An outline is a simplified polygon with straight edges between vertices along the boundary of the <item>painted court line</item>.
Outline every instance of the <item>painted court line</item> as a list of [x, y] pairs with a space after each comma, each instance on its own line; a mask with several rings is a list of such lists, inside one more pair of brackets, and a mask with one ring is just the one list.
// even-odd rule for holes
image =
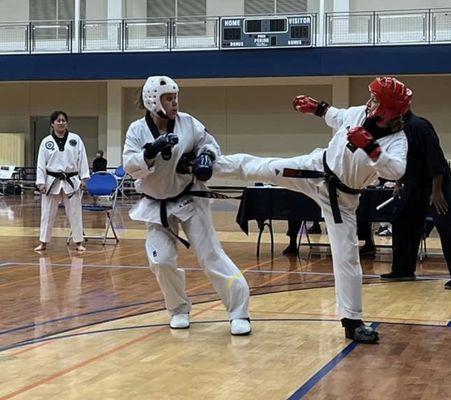
[[[13, 398], [20, 394], [28, 392], [33, 389], [53, 381], [69, 373], [79, 369], [96, 361], [133, 345], [141, 342], [168, 328], [167, 323], [166, 325], [151, 332], [140, 336], [134, 339], [113, 347], [92, 357], [66, 368], [56, 372], [35, 382], [20, 388], [1, 397], [0, 400], [5, 400]], [[216, 301], [210, 306], [196, 313], [193, 313], [193, 317], [204, 313], [215, 307], [219, 301]]]
[[[67, 332], [73, 332], [78, 329], [85, 328], [100, 324], [117, 321], [122, 318], [115, 318], [113, 319], [82, 326], [65, 331], [57, 332], [44, 336], [23, 341], [10, 346], [0, 349], [2, 351], [18, 348], [30, 345], [71, 338], [106, 333], [153, 328], [157, 328], [169, 325], [166, 323], [139, 325], [135, 325], [95, 330], [87, 332], [79, 332], [64, 334]], [[338, 323], [340, 322], [335, 315], [330, 315], [331, 318], [321, 318], [317, 317], [303, 318], [252, 318], [252, 323], [261, 322], [293, 322], [291, 323], [322, 322]], [[446, 325], [441, 325], [419, 322], [420, 323], [404, 322], [398, 319], [398, 321], [394, 322], [385, 321], [381, 322], [374, 322], [370, 325], [374, 328], [383, 323], [388, 325], [409, 326], [435, 328], [451, 328], [451, 321]], [[225, 323], [229, 320], [200, 320], [198, 321], [190, 321], [191, 325], [202, 324], [208, 324]], [[274, 314], [275, 312], [267, 312], [259, 310], [256, 314]], [[295, 313], [298, 314], [313, 315], [310, 313]], [[13, 353], [14, 356], [20, 354], [21, 351]], [[293, 315], [293, 313], [284, 313], [288, 315]], [[324, 316], [324, 314], [316, 314], [319, 316]], [[34, 349], [39, 346], [30, 348]], [[282, 313], [278, 312], [279, 316]]]
[[[129, 312], [126, 312], [120, 316], [114, 319], [120, 319], [125, 318], [129, 316], [134, 316], [140, 314], [140, 310], [143, 310], [143, 307], [138, 307]], [[195, 291], [206, 286], [212, 285], [209, 281], [208, 281], [187, 290], [187, 294], [191, 294], [193, 296], [198, 296], [191, 293]], [[269, 260], [269, 261], [259, 264], [260, 265], [271, 263], [274, 260]], [[90, 326], [102, 323], [102, 321], [99, 321], [92, 324], [87, 325]], [[83, 328], [83, 327], [75, 327], [68, 330], [75, 330]], [[59, 334], [57, 333], [52, 333], [43, 337], [48, 337], [52, 335]], [[11, 346], [1, 349], [0, 351], [7, 350]], [[255, 268], [255, 265], [252, 265], [247, 268]], [[21, 343], [28, 344], [26, 342], [22, 342], [16, 343], [16, 345]], [[246, 268], [241, 271], [245, 272]], [[216, 299], [215, 302], [219, 302]], [[148, 313], [148, 311], [142, 313]], [[45, 344], [41, 344], [41, 346]]]
[[[356, 342], [352, 342], [343, 350], [322, 368], [306, 382], [289, 397], [288, 400], [297, 400], [301, 399], [322, 379], [330, 372], [345, 358], [360, 344]], [[371, 326], [375, 329], [381, 324], [379, 323], [372, 323]], [[415, 324], [391, 323], [392, 324], [409, 325], [413, 325], [418, 326]], [[430, 325], [419, 325], [421, 326], [440, 327], [444, 326]], [[451, 321], [449, 321], [447, 327], [451, 327]]]
[[[334, 276], [333, 272], [323, 272], [301, 271], [268, 270], [248, 269], [242, 269], [241, 272], [252, 273], [283, 274], [286, 275], [299, 275], [328, 276]], [[149, 266], [145, 265], [111, 265], [89, 264], [84, 264], [82, 268], [95, 268], [128, 269], [149, 269]], [[6, 262], [0, 263], [0, 267], [13, 266], [39, 266], [39, 263], [25, 262]], [[439, 280], [448, 279], [444, 276], [422, 275], [416, 278], [417, 281], [426, 280]], [[66, 263], [52, 263], [49, 265], [57, 267], [72, 267], [72, 264]], [[182, 269], [189, 271], [203, 271], [203, 268], [193, 267], [185, 267], [181, 266]], [[363, 274], [362, 278], [379, 278], [380, 274]], [[280, 256], [269, 261], [264, 262], [257, 265], [264, 265], [280, 259]], [[316, 264], [318, 260], [307, 262], [307, 266]], [[381, 281], [381, 283], [388, 283], [388, 281]], [[254, 268], [255, 266], [250, 267]]]
[[[287, 399], [290, 400], [297, 400], [301, 399], [322, 379], [330, 372], [344, 359], [360, 344], [356, 342], [352, 342], [336, 356], [331, 360], [298, 389]], [[374, 323], [370, 325], [375, 329], [376, 329], [379, 324], [378, 323]]]

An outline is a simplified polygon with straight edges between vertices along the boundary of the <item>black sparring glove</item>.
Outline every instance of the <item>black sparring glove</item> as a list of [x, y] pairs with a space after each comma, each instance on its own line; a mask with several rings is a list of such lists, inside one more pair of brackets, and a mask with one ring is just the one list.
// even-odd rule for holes
[[193, 173], [196, 178], [201, 181], [205, 181], [209, 180], [212, 176], [213, 170], [213, 161], [215, 160], [215, 156], [213, 152], [207, 150], [200, 154], [195, 160], [193, 166]]
[[147, 159], [154, 159], [161, 151], [162, 155], [162, 158], [166, 160], [170, 159], [172, 155], [172, 150], [171, 152], [172, 147], [178, 143], [178, 138], [176, 134], [171, 133], [166, 135], [158, 137], [154, 142], [150, 143], [146, 143], [144, 147], [144, 157]]
[[191, 174], [193, 169], [193, 164], [196, 157], [195, 156], [194, 152], [190, 152], [192, 153], [186, 153], [182, 155], [176, 167], [176, 172], [180, 174]]

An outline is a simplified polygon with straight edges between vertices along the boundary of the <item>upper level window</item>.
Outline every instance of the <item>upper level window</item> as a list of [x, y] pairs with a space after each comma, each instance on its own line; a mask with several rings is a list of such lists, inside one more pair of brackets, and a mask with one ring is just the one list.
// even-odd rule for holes
[[244, 11], [246, 15], [259, 14], [287, 13], [298, 13], [307, 11], [307, 0], [244, 0]]
[[[147, 18], [179, 18], [195, 16], [206, 17], [206, 0], [147, 0]], [[206, 31], [206, 26], [197, 20], [196, 23], [190, 23], [187, 21], [178, 23], [176, 24], [177, 36], [194, 36], [205, 35]]]
[[75, 0], [33, 0], [29, 2], [29, 10], [30, 20], [35, 21], [62, 21], [73, 20], [75, 15]]

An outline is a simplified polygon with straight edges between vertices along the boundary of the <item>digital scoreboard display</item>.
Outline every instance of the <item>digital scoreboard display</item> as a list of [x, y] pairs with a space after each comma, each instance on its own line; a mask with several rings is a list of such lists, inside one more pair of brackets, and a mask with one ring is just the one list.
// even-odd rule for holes
[[240, 49], [278, 47], [312, 47], [313, 15], [309, 15], [287, 16], [270, 16], [248, 17], [222, 17], [220, 22], [221, 26], [221, 49]]

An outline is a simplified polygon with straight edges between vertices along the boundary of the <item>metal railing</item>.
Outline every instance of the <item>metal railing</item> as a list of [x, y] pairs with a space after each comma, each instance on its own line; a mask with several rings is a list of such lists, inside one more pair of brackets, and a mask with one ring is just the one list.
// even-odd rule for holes
[[185, 49], [219, 49], [219, 18], [198, 17], [200, 18], [156, 19], [124, 20], [80, 21], [81, 52], [99, 52], [104, 51], [108, 52], [121, 51], [148, 51], [155, 50], [159, 51]]
[[17, 23], [6, 23], [0, 24], [0, 53], [65, 53], [72, 52], [73, 34], [73, 21], [37, 21], [39, 22]]
[[[0, 54], [35, 53], [107, 52], [166, 51], [189, 50], [218, 50], [220, 46], [220, 17], [187, 17], [185, 18], [154, 19], [88, 20], [81, 20], [76, 38], [73, 21], [42, 21], [18, 23], [0, 23]], [[432, 9], [382, 12], [328, 13], [324, 14], [324, 32], [319, 33], [316, 22], [312, 25], [313, 46], [356, 46], [451, 43], [451, 8], [449, 9]], [[313, 22], [318, 20], [318, 15], [313, 13]]]
[[451, 9], [430, 9], [426, 10], [420, 10], [372, 12], [338, 13], [325, 13], [325, 46], [362, 45], [391, 45], [414, 44], [427, 44], [451, 42]]

